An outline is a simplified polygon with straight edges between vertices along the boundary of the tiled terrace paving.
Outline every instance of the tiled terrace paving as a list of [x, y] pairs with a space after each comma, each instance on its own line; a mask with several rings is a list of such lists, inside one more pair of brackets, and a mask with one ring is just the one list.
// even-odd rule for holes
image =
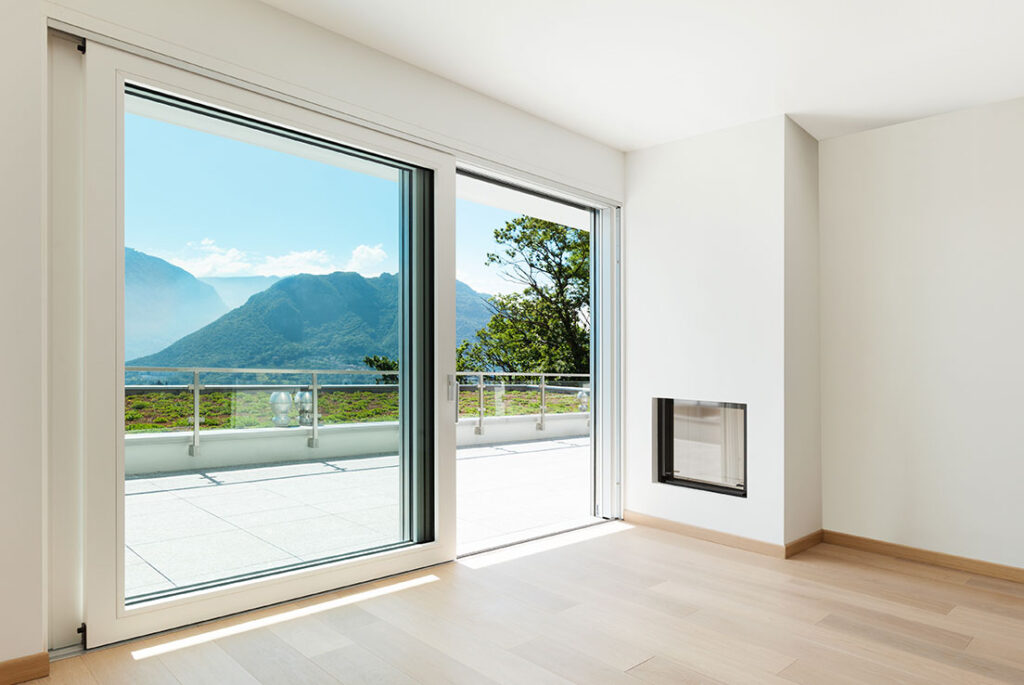
[[[192, 474], [130, 479], [125, 482], [125, 595], [132, 597], [392, 543], [399, 538], [399, 474], [395, 455], [203, 472]], [[587, 437], [458, 449], [458, 553], [497, 546], [596, 521], [590, 514], [590, 451]]]

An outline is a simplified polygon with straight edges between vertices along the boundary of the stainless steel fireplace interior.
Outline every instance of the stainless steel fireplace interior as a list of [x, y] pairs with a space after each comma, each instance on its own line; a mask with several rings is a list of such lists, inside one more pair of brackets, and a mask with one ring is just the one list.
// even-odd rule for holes
[[656, 477], [659, 482], [706, 490], [741, 497], [746, 497], [746, 405], [737, 403], [696, 401], [662, 398], [655, 398], [654, 403], [655, 429], [656, 434], [655, 465]]

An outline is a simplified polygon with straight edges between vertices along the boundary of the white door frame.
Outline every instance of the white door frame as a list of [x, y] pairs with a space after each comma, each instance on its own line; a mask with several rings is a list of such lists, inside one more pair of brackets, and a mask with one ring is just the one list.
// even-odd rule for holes
[[592, 242], [593, 250], [592, 283], [593, 301], [592, 342], [593, 405], [592, 409], [594, 462], [595, 515], [607, 519], [619, 519], [623, 518], [622, 445], [622, 392], [621, 365], [622, 353], [621, 318], [622, 296], [621, 267], [621, 209], [615, 205], [596, 208]]
[[[448, 399], [445, 379], [454, 372], [454, 203], [455, 163], [454, 156], [346, 122], [331, 116], [91, 41], [84, 58], [83, 203], [83, 374], [84, 492], [84, 608], [88, 648], [452, 560], [455, 556], [455, 402]], [[123, 143], [124, 83], [128, 80], [433, 170], [434, 174], [435, 376], [434, 475], [435, 541], [127, 607], [124, 602], [123, 261]]]
[[595, 516], [607, 519], [623, 518], [622, 433], [621, 426], [623, 402], [621, 372], [622, 344], [621, 207], [617, 204], [543, 183], [528, 175], [511, 173], [500, 166], [467, 159], [458, 154], [458, 169], [477, 178], [487, 179], [510, 188], [591, 209], [594, 215], [591, 231], [591, 277], [592, 299], [591, 374], [592, 465], [591, 484]]

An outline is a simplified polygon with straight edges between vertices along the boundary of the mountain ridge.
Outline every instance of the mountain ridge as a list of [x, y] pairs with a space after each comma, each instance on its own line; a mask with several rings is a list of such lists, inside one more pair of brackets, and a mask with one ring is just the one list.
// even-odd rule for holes
[[125, 357], [130, 358], [159, 351], [190, 332], [202, 327], [226, 313], [229, 309], [213, 287], [200, 281], [187, 271], [164, 260], [126, 246], [125, 256]]
[[[253, 294], [241, 305], [156, 352], [130, 360], [126, 365], [184, 367], [365, 369], [364, 357], [374, 355], [397, 357], [399, 341], [399, 277], [387, 273], [368, 278], [354, 272], [338, 272], [322, 275], [299, 274], [280, 279], [265, 290]], [[464, 283], [456, 281], [457, 312], [456, 330], [458, 341], [473, 336], [492, 316], [485, 296]]]
[[268, 288], [281, 278], [277, 276], [215, 276], [213, 277], [202, 277], [197, 279], [213, 287], [229, 309], [233, 309], [244, 304], [251, 296]]

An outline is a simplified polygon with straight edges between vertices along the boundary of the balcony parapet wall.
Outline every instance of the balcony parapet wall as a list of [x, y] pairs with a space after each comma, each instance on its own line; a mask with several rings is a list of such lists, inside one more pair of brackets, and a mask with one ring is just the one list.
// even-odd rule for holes
[[[125, 476], [138, 476], [262, 465], [344, 459], [397, 454], [399, 442], [399, 424], [393, 421], [319, 426], [319, 447], [311, 448], [306, 445], [311, 429], [303, 427], [202, 430], [199, 454], [193, 457], [187, 452], [192, 432], [130, 433], [125, 436]], [[456, 425], [457, 447], [482, 446], [525, 441], [585, 437], [590, 434], [590, 413], [546, 414], [543, 431], [538, 429], [539, 414], [490, 417], [483, 418], [483, 431], [477, 434], [474, 429], [479, 425], [477, 417], [463, 417]]]

